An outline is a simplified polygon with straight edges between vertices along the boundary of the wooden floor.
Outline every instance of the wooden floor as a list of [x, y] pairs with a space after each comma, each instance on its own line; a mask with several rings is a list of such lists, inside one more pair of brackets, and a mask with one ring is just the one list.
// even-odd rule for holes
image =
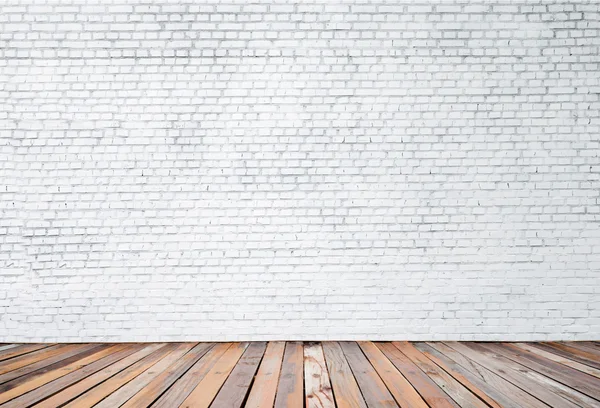
[[0, 344], [0, 407], [185, 407], [338, 407], [343, 408], [412, 407], [600, 407], [600, 342], [559, 343], [444, 343], [368, 342], [304, 342], [101, 344]]

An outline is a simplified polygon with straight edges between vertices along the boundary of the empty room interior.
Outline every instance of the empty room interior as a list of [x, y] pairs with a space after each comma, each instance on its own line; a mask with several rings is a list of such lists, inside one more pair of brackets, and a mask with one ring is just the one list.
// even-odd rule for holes
[[159, 408], [600, 408], [600, 0], [7, 0], [0, 2], [0, 408], [48, 407]]

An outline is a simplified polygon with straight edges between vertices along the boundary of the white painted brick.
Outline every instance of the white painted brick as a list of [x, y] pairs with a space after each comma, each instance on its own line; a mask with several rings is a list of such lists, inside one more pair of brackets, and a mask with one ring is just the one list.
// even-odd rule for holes
[[185, 4], [178, 0], [79, 1], [8, 0], [0, 6], [0, 342], [316, 339], [501, 340], [597, 340], [600, 335], [600, 177], [600, 122], [597, 5], [584, 2], [529, 0], [513, 2], [374, 0], [207, 1]]

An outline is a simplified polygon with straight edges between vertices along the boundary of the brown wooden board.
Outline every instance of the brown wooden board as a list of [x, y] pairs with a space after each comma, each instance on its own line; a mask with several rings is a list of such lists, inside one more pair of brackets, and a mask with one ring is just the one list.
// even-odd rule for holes
[[[592, 359], [596, 361], [600, 362], [600, 349], [595, 347], [591, 347], [582, 342], [571, 342], [567, 343], [563, 342], [559, 342], [558, 344], [576, 349], [588, 356]], [[555, 344], [554, 342], [550, 344]]]
[[570, 387], [599, 401], [600, 401], [600, 380], [577, 370], [549, 360], [532, 353], [522, 350], [510, 344], [483, 344], [483, 346], [516, 362]]
[[317, 342], [227, 343], [215, 345], [206, 343], [94, 344], [50, 345], [36, 350], [24, 349], [18, 344], [5, 348], [0, 347], [0, 352], [18, 351], [0, 364], [0, 408], [131, 407], [276, 408], [346, 408], [391, 407], [436, 408], [478, 407], [493, 408], [600, 408], [600, 370], [593, 359], [600, 348], [596, 342], [517, 343], [395, 342]]
[[113, 345], [118, 351], [67, 375], [45, 385], [23, 396], [29, 400], [33, 394], [38, 393], [44, 389], [44, 400], [35, 405], [35, 408], [51, 408], [61, 406], [70, 401], [113, 374], [114, 370], [125, 363], [129, 365], [133, 358], [138, 359], [144, 357], [138, 353], [145, 346], [134, 344]]
[[274, 404], [285, 347], [285, 342], [269, 342], [248, 397], [245, 406], [247, 408], [272, 408]]
[[181, 405], [181, 408], [208, 408], [215, 397], [247, 348], [248, 343], [234, 343], [220, 358], [203, 378], [197, 386], [188, 396]]
[[457, 365], [441, 357], [438, 352], [425, 344], [422, 344], [420, 349], [417, 344], [412, 344], [414, 346], [439, 367], [449, 374], [466, 388], [492, 408], [503, 408], [501, 405], [478, 386], [463, 374], [463, 370]]
[[545, 350], [541, 348], [536, 347], [532, 344], [528, 343], [514, 343], [514, 347], [515, 346], [525, 351], [530, 352], [536, 354], [541, 357], [570, 367], [600, 379], [600, 370], [581, 363], [579, 362]]
[[309, 343], [304, 345], [304, 359], [305, 403], [305, 408], [335, 408], [335, 404], [327, 368], [321, 345], [317, 343]]
[[596, 369], [600, 369], [600, 364], [594, 361], [573, 353], [567, 350], [563, 350], [563, 349], [550, 346], [549, 343], [535, 343], [533, 347], [539, 348], [548, 352], [570, 359], [586, 365]]
[[113, 347], [95, 346], [84, 352], [44, 368], [33, 373], [8, 382], [0, 386], [0, 403], [4, 403], [21, 395], [44, 385], [84, 366], [117, 351]]
[[212, 368], [220, 358], [233, 344], [231, 343], [218, 343], [213, 347], [183, 375], [151, 406], [154, 407], [165, 407], [163, 408], [179, 407], [183, 402], [196, 387], [204, 377]]
[[[38, 402], [37, 408], [41, 406], [52, 407], [56, 407], [60, 405], [55, 403], [57, 395], [65, 395], [66, 391], [71, 389], [72, 384], [79, 383], [84, 379], [94, 372], [107, 370], [111, 364], [136, 350], [138, 346], [126, 345], [116, 345], [111, 347], [114, 352], [104, 357], [56, 379], [21, 396], [8, 402], [4, 407], [18, 407], [29, 406]], [[52, 401], [48, 402], [49, 396], [52, 396]]]
[[287, 342], [285, 350], [274, 407], [277, 408], [303, 408], [304, 403], [303, 380], [303, 345], [299, 342]]
[[387, 388], [385, 384], [381, 379], [356, 342], [340, 342], [340, 345], [356, 379], [367, 406], [371, 408], [380, 407], [398, 407], [393, 397]]
[[390, 343], [377, 343], [380, 349], [390, 361], [409, 381], [431, 408], [461, 408], [449, 396], [414, 363], [394, 346]]
[[[436, 356], [448, 364], [455, 364], [451, 366], [461, 373], [507, 408], [547, 408], [547, 405], [497, 374], [444, 344], [437, 342], [426, 343], [430, 348], [425, 351], [421, 349], [426, 355], [428, 351], [433, 354], [433, 351], [437, 352]], [[417, 343], [417, 349], [421, 343]]]
[[156, 364], [148, 369], [131, 381], [120, 388], [102, 401], [95, 405], [95, 408], [108, 408], [119, 407], [141, 390], [149, 383], [192, 349], [198, 343], [184, 343], [177, 344], [175, 348]]
[[25, 345], [21, 345], [0, 351], [0, 361], [6, 360], [28, 353], [53, 346], [55, 344], [29, 344]]
[[[56, 393], [49, 398], [39, 403], [35, 408], [50, 408], [60, 406], [70, 403], [74, 399], [94, 389], [94, 387], [129, 366], [147, 356], [160, 346], [156, 344], [144, 345], [135, 344], [133, 345], [122, 344], [123, 349], [118, 352], [111, 355], [86, 366], [70, 374], [71, 378], [63, 377], [55, 382], [65, 381], [72, 385], [65, 384], [62, 391], [55, 393], [58, 387], [54, 387], [49, 394]], [[82, 400], [78, 400], [80, 405], [84, 405]]]
[[150, 345], [145, 349], [153, 347], [151, 353], [131, 365], [90, 390], [81, 395], [75, 399], [64, 406], [70, 408], [93, 406], [119, 388], [153, 365], [165, 356], [166, 352], [172, 350], [173, 346], [159, 343]]
[[219, 408], [237, 408], [241, 407], [245, 399], [252, 381], [265, 352], [266, 346], [266, 342], [255, 342], [250, 344], [223, 385], [219, 392], [212, 403], [210, 407]]
[[569, 396], [563, 392], [560, 384], [538, 373], [512, 361], [477, 344], [468, 344], [453, 342], [444, 342], [449, 346], [458, 352], [479, 363], [512, 383], [552, 407], [563, 407], [574, 408], [580, 405], [573, 402]]
[[[580, 345], [581, 345], [592, 349], [600, 352], [600, 344], [590, 341], [583, 341], [579, 342], [574, 343]], [[570, 344], [572, 343], [567, 343]]]
[[77, 347], [77, 345], [66, 345], [55, 345], [22, 355], [0, 362], [0, 375], [35, 363], [65, 352], [72, 348]]
[[600, 369], [600, 364], [592, 353], [580, 350], [571, 346], [559, 343], [540, 343], [539, 346], [542, 347], [548, 347], [552, 350], [559, 352], [564, 353], [571, 358], [590, 366], [595, 368]]
[[147, 385], [124, 404], [121, 408], [143, 408], [151, 406], [153, 402], [160, 398], [173, 384], [202, 358], [215, 345], [212, 343], [201, 343], [197, 345], [188, 353], [162, 373], [155, 378]]
[[336, 342], [323, 342], [322, 345], [327, 366], [334, 394], [335, 401], [338, 408], [367, 408], [367, 407], [357, 382], [347, 361], [340, 344]]
[[377, 372], [400, 407], [428, 408], [427, 404], [417, 392], [411, 384], [396, 368], [378, 348], [372, 342], [362, 341], [358, 343], [363, 352], [371, 364]]
[[[0, 384], [10, 381], [16, 378], [21, 377], [36, 372], [41, 369], [85, 351], [97, 347], [96, 345], [84, 344], [79, 344], [63, 348], [60, 353], [34, 363], [0, 375]], [[12, 361], [11, 359], [6, 361]], [[44, 351], [45, 349], [39, 350]]]
[[396, 347], [409, 358], [447, 393], [463, 408], [483, 408], [488, 406], [459, 382], [428, 358], [411, 344], [407, 342], [393, 342], [392, 344]]

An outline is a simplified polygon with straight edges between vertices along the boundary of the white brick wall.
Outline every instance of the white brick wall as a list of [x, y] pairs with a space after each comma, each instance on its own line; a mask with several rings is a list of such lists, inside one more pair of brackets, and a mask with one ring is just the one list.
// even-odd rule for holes
[[106, 341], [288, 339], [599, 339], [600, 335], [600, 5], [598, 1], [447, 2], [326, 1], [163, 2], [11, 1], [0, 6], [0, 341]]

